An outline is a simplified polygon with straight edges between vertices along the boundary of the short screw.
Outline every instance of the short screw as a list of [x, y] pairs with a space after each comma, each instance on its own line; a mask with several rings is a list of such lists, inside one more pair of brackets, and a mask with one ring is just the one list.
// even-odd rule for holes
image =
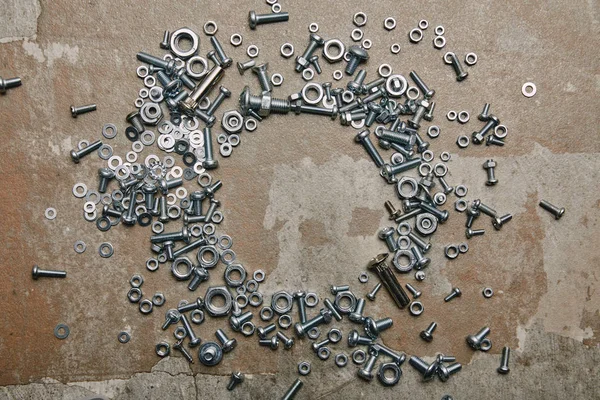
[[349, 50], [350, 58], [345, 69], [346, 74], [353, 75], [356, 70], [361, 62], [368, 60], [369, 56], [366, 50], [359, 46], [355, 45], [351, 46]]
[[141, 133], [145, 130], [140, 114], [138, 110], [135, 110], [127, 115], [126, 118], [127, 122], [128, 122], [139, 132], [137, 133]]
[[484, 327], [476, 334], [467, 336], [466, 341], [468, 345], [472, 348], [478, 351], [481, 347], [481, 343], [484, 339], [490, 332], [490, 328], [488, 327]]
[[331, 91], [333, 97], [334, 97], [336, 105], [338, 108], [338, 110], [345, 105], [344, 104], [342, 97], [342, 94], [344, 90], [341, 88], [336, 88]]
[[329, 298], [324, 300], [324, 305], [330, 310], [333, 316], [337, 321], [341, 321], [342, 320], [342, 316], [341, 315]]
[[497, 216], [497, 212], [495, 210], [484, 204], [478, 199], [477, 199], [473, 201], [472, 206], [473, 209], [480, 211], [485, 214], [491, 217], [491, 218], [495, 218]]
[[0, 94], [5, 94], [8, 89], [14, 88], [20, 86], [21, 86], [22, 82], [21, 83], [21, 78], [15, 77], [17, 78], [2, 79], [4, 78], [0, 77]]
[[433, 332], [436, 328], [437, 327], [437, 323], [436, 322], [432, 322], [428, 327], [426, 330], [421, 331], [420, 336], [423, 340], [427, 342], [431, 342], [433, 339]]
[[319, 315], [309, 320], [304, 323], [297, 323], [293, 326], [296, 333], [299, 337], [304, 337], [307, 332], [314, 327], [321, 324], [331, 322], [332, 314], [330, 310], [326, 309], [321, 309]]
[[336, 295], [337, 293], [345, 291], [349, 291], [350, 289], [349, 285], [344, 285], [336, 286], [332, 285], [330, 288], [330, 291], [332, 295]]
[[290, 387], [286, 392], [281, 399], [282, 400], [292, 400], [298, 392], [299, 392], [303, 385], [303, 383], [300, 379], [296, 379], [296, 380]]
[[100, 168], [98, 171], [100, 182], [99, 180], [99, 185], [98, 192], [101, 193], [105, 193], [107, 188], [107, 186], [110, 180], [115, 177], [115, 173], [109, 168], [107, 167], [103, 167], [105, 168]]
[[379, 283], [367, 294], [367, 298], [372, 301], [373, 301], [377, 298], [376, 297], [377, 292], [381, 289], [382, 285], [383, 284]]
[[273, 324], [268, 325], [265, 327], [258, 327], [257, 331], [258, 333], [258, 337], [261, 339], [266, 339], [271, 332], [275, 331], [277, 327], [275, 323], [271, 323]]
[[410, 76], [419, 88], [421, 92], [426, 99], [428, 99], [432, 98], [435, 93], [435, 90], [430, 89], [418, 75], [415, 71], [411, 71], [409, 74]]
[[86, 155], [87, 155], [93, 152], [102, 146], [103, 144], [101, 140], [97, 140], [86, 147], [78, 151], [74, 150], [70, 151], [70, 155], [74, 163], [79, 163], [80, 159]]
[[367, 128], [361, 132], [355, 137], [355, 141], [362, 144], [365, 148], [367, 152], [374, 162], [377, 167], [380, 168], [385, 164], [381, 156], [373, 144], [369, 137], [370, 132]]
[[320, 66], [319, 62], [319, 58], [316, 54], [309, 59], [309, 61], [314, 67], [317, 74], [321, 74], [322, 72], [321, 66]]
[[495, 176], [495, 168], [497, 164], [494, 160], [490, 159], [485, 162], [484, 161], [483, 167], [487, 172], [487, 178], [486, 185], [491, 186], [495, 185], [498, 181]]
[[438, 364], [437, 374], [442, 382], [446, 382], [449, 378], [451, 375], [456, 373], [462, 369], [462, 365], [459, 363], [453, 363], [447, 367], [442, 364]]
[[189, 363], [193, 363], [193, 359], [189, 352], [187, 350], [183, 345], [183, 339], [182, 339], [173, 344], [173, 349], [179, 350], [184, 356], [188, 361]]
[[215, 50], [210, 50], [206, 55], [208, 59], [210, 59], [216, 67], [217, 66], [224, 67], [221, 60], [218, 56]]
[[[420, 270], [426, 267], [430, 264], [430, 258], [424, 256], [419, 246], [413, 246], [412, 245], [411, 250], [416, 259], [415, 269]], [[416, 299], [419, 296], [415, 296]], [[408, 286], [410, 284], [407, 284], [407, 288]]]
[[[464, 70], [458, 58], [455, 53], [449, 52], [444, 56], [444, 60], [447, 64], [451, 64], [455, 72], [457, 81], [461, 81], [467, 78], [468, 74], [468, 72], [464, 71]], [[450, 59], [449, 63], [445, 60], [447, 55]]]
[[[178, 79], [172, 79], [163, 71], [157, 71], [157, 78], [160, 83], [163, 87], [164, 91], [167, 96], [172, 96], [180, 90], [182, 82]], [[137, 126], [135, 126], [138, 131], [141, 129]]]
[[207, 114], [212, 116], [216, 110], [222, 103], [225, 99], [230, 97], [232, 92], [223, 86], [219, 86], [219, 93], [215, 99], [205, 112]]
[[431, 248], [431, 243], [429, 242], [424, 242], [422, 239], [412, 232], [409, 232], [407, 236], [411, 239], [413, 243], [420, 247], [423, 253], [427, 253]]
[[328, 101], [332, 101], [332, 89], [331, 91], [332, 83], [330, 82], [326, 82], [322, 84], [322, 86], [325, 92], [326, 97]]
[[165, 330], [171, 325], [179, 322], [181, 318], [181, 314], [178, 310], [172, 309], [171, 309], [166, 312], [165, 317], [165, 321], [163, 325], [162, 324], [162, 329]]
[[260, 85], [263, 92], [272, 92], [272, 85], [268, 75], [267, 69], [268, 67], [268, 63], [263, 63], [252, 68], [252, 71], [257, 74]]
[[475, 144], [481, 144], [483, 141], [485, 136], [494, 128], [500, 123], [499, 119], [493, 115], [490, 114], [486, 123], [478, 132], [472, 132], [472, 139]]
[[385, 207], [390, 215], [389, 219], [391, 220], [395, 220], [397, 218], [402, 215], [402, 214], [401, 210], [397, 210], [393, 204], [389, 201], [387, 201], [384, 203]]
[[294, 339], [290, 338], [287, 337], [283, 332], [279, 331], [278, 333], [277, 331], [277, 336], [282, 343], [284, 344], [284, 348], [287, 350], [291, 348], [294, 344]]
[[376, 344], [371, 344], [369, 348], [369, 352], [371, 353], [375, 351], [391, 358], [396, 365], [400, 366], [404, 363], [406, 359], [406, 355], [403, 353], [398, 353], [395, 351], [384, 345], [379, 343], [374, 343]]
[[311, 346], [313, 352], [317, 353], [320, 348], [330, 343], [330, 339], [326, 338], [320, 342], [313, 342]]
[[297, 301], [299, 313], [300, 322], [305, 323], [307, 319], [306, 310], [306, 305], [305, 301], [306, 293], [305, 291], [299, 290], [300, 291], [296, 291], [293, 295], [293, 298]]
[[[167, 233], [163, 233], [151, 236], [150, 241], [153, 243], [159, 243], [167, 241], [178, 241], [182, 240], [189, 244], [191, 236], [191, 230], [184, 225], [180, 231], [171, 232]], [[135, 198], [134, 202], [129, 204], [135, 204]]]
[[52, 270], [48, 270], [40, 269], [37, 265], [33, 267], [32, 272], [32, 277], [36, 280], [41, 277], [58, 278], [66, 278], [67, 273], [64, 271]]
[[[192, 279], [188, 285], [188, 289], [191, 291], [195, 291], [201, 283], [209, 279], [209, 275], [208, 271], [204, 268], [198, 265], [193, 267], [192, 275]], [[171, 249], [172, 254], [170, 255], [174, 258], [174, 253]], [[166, 241], [164, 247], [166, 247]], [[167, 257], [168, 261], [170, 259]]]
[[478, 218], [480, 214], [479, 210], [473, 207], [469, 207], [467, 210], [467, 215], [466, 228], [471, 228], [476, 218]]
[[386, 78], [380, 77], [366, 84], [365, 83], [365, 88], [366, 92], [370, 92], [373, 89], [385, 83], [386, 82]]
[[498, 366], [497, 372], [501, 374], [507, 374], [511, 371], [508, 365], [509, 364], [510, 352], [510, 348], [506, 346], [504, 347], [503, 347], [501, 359], [501, 364], [499, 368]]
[[415, 368], [416, 370], [422, 374], [424, 380], [426, 381], [430, 380], [434, 378], [435, 371], [437, 370], [437, 363], [433, 361], [430, 365], [418, 357], [412, 356], [409, 360], [409, 364]]
[[253, 59], [251, 59], [243, 63], [241, 62], [237, 62], [237, 67], [240, 74], [241, 75], [243, 75], [245, 71], [255, 66], [255, 60]]
[[259, 341], [259, 345], [269, 347], [273, 350], [275, 350], [277, 349], [279, 344], [279, 340], [278, 336], [274, 336], [270, 339], [260, 339]]
[[555, 206], [545, 200], [541, 200], [539, 204], [540, 207], [554, 215], [554, 216], [556, 220], [560, 219], [563, 215], [565, 211], [565, 208]]
[[378, 351], [373, 351], [366, 362], [364, 367], [358, 370], [358, 376], [363, 379], [369, 381], [373, 380], [373, 369], [379, 355]]
[[414, 299], [416, 299], [420, 297], [422, 293], [417, 289], [414, 287], [409, 283], [408, 282], [405, 286], [410, 293], [412, 294]]
[[478, 118], [479, 120], [484, 122], [488, 120], [489, 118], [490, 103], [485, 103], [482, 111], [478, 116]]
[[237, 344], [237, 342], [235, 338], [231, 339], [229, 339], [223, 330], [219, 329], [218, 328], [215, 334], [216, 334], [216, 336], [221, 343], [223, 352], [227, 353], [235, 348]]
[[357, 330], [351, 330], [348, 336], [348, 343], [349, 347], [355, 347], [358, 345], [369, 345], [373, 343], [373, 339], [369, 337], [360, 335]]
[[189, 347], [194, 347], [198, 346], [201, 342], [200, 338], [197, 337], [194, 332], [186, 316], [187, 315], [182, 314], [181, 317], [181, 321], [187, 333], [187, 337], [189, 338]]
[[367, 72], [363, 69], [360, 69], [353, 81], [348, 82], [347, 87], [350, 91], [356, 94], [358, 94], [362, 93], [364, 82]]
[[317, 48], [323, 46], [324, 41], [321, 37], [314, 33], [311, 33], [309, 37], [309, 43], [307, 47], [302, 55], [296, 57], [296, 64], [295, 68], [296, 72], [300, 72], [305, 69], [310, 65], [310, 59]]
[[438, 176], [438, 179], [445, 195], [450, 194], [452, 191], [453, 193], [454, 188], [447, 183], [443, 176]]
[[167, 30], [165, 30], [163, 34], [163, 39], [161, 43], [160, 44], [160, 48], [167, 50], [170, 49], [170, 39], [169, 41], [170, 36], [170, 32]]
[[197, 300], [187, 304], [181, 306], [177, 308], [178, 313], [183, 313], [195, 310], [204, 308], [204, 302], [202, 298], [198, 296]]
[[232, 63], [232, 59], [226, 55], [224, 51], [222, 46], [218, 40], [216, 36], [211, 36], [210, 40], [220, 60], [223, 67], [225, 68], [229, 67]]
[[254, 30], [258, 25], [265, 24], [288, 21], [289, 19], [289, 13], [285, 12], [266, 14], [258, 14], [254, 11], [250, 11], [248, 18], [249, 23], [249, 27]]
[[486, 230], [482, 229], [475, 229], [467, 228], [465, 233], [467, 238], [468, 239], [469, 239], [475, 236], [480, 236], [484, 234]]
[[138, 60], [157, 67], [164, 69], [167, 74], [171, 74], [175, 68], [175, 61], [174, 59], [167, 61], [143, 52], [139, 52], [136, 56]]
[[207, 169], [214, 169], [218, 167], [218, 160], [215, 160], [213, 154], [212, 140], [211, 129], [210, 127], [203, 128], [203, 132], [205, 152], [205, 159], [202, 163], [202, 166]]
[[244, 381], [244, 374], [238, 371], [236, 372], [232, 372], [230, 379], [230, 380], [227, 386], [227, 390], [232, 391], [236, 386]]
[[494, 145], [499, 146], [504, 146], [505, 144], [505, 142], [503, 140], [499, 139], [495, 136], [493, 135], [489, 135], [491, 136], [487, 136], [486, 141], [486, 146]]
[[384, 318], [376, 321], [372, 318], [368, 317], [364, 320], [365, 331], [369, 337], [375, 338], [379, 337], [380, 333], [385, 330], [389, 328], [393, 325], [393, 320], [390, 318]]
[[71, 114], [73, 118], [75, 118], [79, 115], [93, 111], [95, 111], [97, 108], [96, 104], [89, 104], [91, 105], [78, 106], [78, 107], [71, 105], [70, 108]]
[[506, 215], [499, 217], [494, 218], [492, 221], [492, 223], [494, 227], [496, 230], [500, 230], [504, 224], [512, 219], [512, 215], [510, 214], [506, 214]]
[[358, 299], [357, 304], [353, 312], [349, 314], [348, 318], [352, 321], [358, 323], [362, 323], [364, 320], [363, 312], [366, 304], [365, 299], [362, 298]]
[[456, 297], [460, 297], [462, 294], [462, 293], [459, 288], [455, 287], [456, 288], [453, 288], [451, 293], [444, 298], [445, 303], [446, 302], [450, 302], [449, 301]]
[[229, 320], [231, 328], [238, 333], [241, 329], [243, 324], [251, 320], [253, 316], [252, 311], [247, 311], [249, 312], [244, 313], [239, 316], [231, 316]]
[[429, 107], [427, 111], [423, 117], [425, 120], [430, 122], [433, 121], [434, 117], [434, 115], [433, 115], [436, 104], [434, 101], [431, 101]]
[[[172, 261], [174, 260], [173, 251], [174, 242], [169, 240], [170, 241], [167, 241], [163, 242], [163, 252], [165, 255], [168, 261]], [[128, 217], [133, 217], [127, 213]], [[124, 223], [128, 223], [125, 220], [124, 218]], [[195, 290], [195, 288], [193, 289], [189, 289], [191, 290]]]
[[394, 235], [395, 229], [391, 227], [387, 227], [382, 229], [381, 229], [378, 234], [379, 239], [380, 239], [386, 242], [389, 251], [394, 253], [397, 249], [397, 244], [394, 238]]

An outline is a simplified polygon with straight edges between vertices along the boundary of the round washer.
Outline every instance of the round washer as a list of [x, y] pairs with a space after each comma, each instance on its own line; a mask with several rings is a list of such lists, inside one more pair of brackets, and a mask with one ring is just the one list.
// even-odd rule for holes
[[524, 96], [529, 98], [534, 96], [536, 94], [537, 90], [536, 86], [534, 83], [530, 82], [526, 82], [522, 87], [522, 93]]
[[378, 74], [383, 78], [385, 78], [389, 77], [392, 73], [392, 68], [389, 64], [383, 63], [385, 64], [381, 64], [378, 69]]
[[[398, 250], [395, 254], [393, 260], [393, 264], [397, 271], [401, 273], [406, 273], [411, 271], [416, 263], [416, 259], [412, 251], [408, 250]], [[409, 263], [402, 263], [401, 260], [405, 260], [407, 259]]]
[[242, 35], [235, 33], [231, 35], [230, 40], [231, 45], [232, 45], [235, 47], [240, 46], [242, 43], [243, 39]]
[[405, 77], [399, 74], [394, 74], [396, 75], [391, 75], [387, 78], [386, 83], [386, 91], [390, 97], [395, 98], [402, 96], [406, 92], [408, 88], [408, 83]]
[[414, 316], [418, 316], [422, 314], [424, 310], [424, 307], [422, 303], [418, 301], [414, 301], [410, 304], [409, 309], [410, 313]]
[[302, 76], [305, 81], [309, 81], [313, 79], [314, 75], [314, 71], [310, 68], [307, 68], [302, 71]]
[[[197, 258], [203, 268], [209, 269], [215, 267], [219, 260], [220, 256], [217, 250], [214, 246], [210, 245], [209, 246], [205, 246], [201, 248], [197, 255]], [[212, 256], [211, 258], [205, 257], [208, 255]]]
[[57, 210], [51, 207], [50, 207], [45, 210], [45, 215], [46, 219], [50, 220], [54, 220], [56, 218], [57, 214]]
[[471, 66], [476, 64], [478, 60], [478, 58], [476, 54], [472, 52], [468, 53], [467, 53], [465, 57], [465, 64]]
[[99, 255], [103, 258], [107, 258], [111, 257], [114, 253], [114, 249], [111, 243], [105, 242], [99, 246]]
[[206, 22], [203, 27], [204, 33], [209, 36], [215, 35], [218, 30], [218, 27], [215, 21], [210, 20]]
[[324, 44], [323, 53], [323, 57], [330, 63], [334, 63], [342, 60], [345, 52], [345, 46], [341, 40], [337, 39], [329, 39]]
[[247, 55], [251, 58], [256, 58], [259, 54], [259, 48], [255, 45], [251, 45], [247, 47]]
[[400, 44], [396, 43], [395, 43], [390, 46], [390, 50], [392, 54], [396, 54], [400, 53], [401, 49], [401, 48]]
[[369, 279], [369, 276], [367, 272], [361, 272], [359, 275], [358, 280], [362, 283], [367, 283]]
[[491, 298], [493, 296], [494, 292], [492, 288], [488, 287], [487, 287], [482, 290], [482, 293], [485, 298]]
[[131, 338], [129, 333], [123, 331], [118, 334], [118, 338], [119, 342], [124, 344], [129, 342]]
[[310, 292], [306, 294], [305, 301], [305, 305], [308, 307], [315, 307], [319, 302], [319, 298], [317, 294], [312, 292]]
[[461, 148], [465, 148], [469, 146], [470, 141], [469, 137], [465, 135], [461, 135], [457, 137], [457, 145]]
[[69, 336], [70, 332], [70, 331], [69, 327], [65, 324], [58, 324], [54, 329], [54, 333], [55, 337], [62, 340], [67, 338]]
[[389, 17], [384, 20], [384, 28], [389, 31], [395, 29], [396, 25], [396, 21], [393, 17]]
[[294, 52], [294, 46], [290, 43], [285, 43], [281, 46], [280, 51], [281, 55], [285, 58], [289, 58], [293, 56]]
[[409, 39], [412, 43], [416, 43], [420, 42], [423, 38], [423, 33], [421, 29], [415, 28], [411, 30], [409, 34]]
[[455, 259], [459, 254], [458, 246], [452, 244], [447, 246], [446, 246], [444, 250], [445, 256], [450, 259]]
[[102, 134], [105, 138], [110, 139], [111, 139], [117, 136], [117, 129], [115, 125], [113, 124], [108, 123], [103, 126], [102, 130]]
[[430, 125], [427, 131], [427, 135], [431, 138], [437, 138], [440, 134], [440, 128], [436, 125]]
[[[170, 48], [173, 53], [178, 57], [182, 59], [186, 59], [192, 56], [197, 52], [199, 44], [199, 39], [197, 34], [188, 28], [181, 28], [173, 32], [172, 32], [170, 40]], [[186, 39], [191, 41], [191, 47], [187, 50], [182, 49], [179, 44], [182, 39]]]

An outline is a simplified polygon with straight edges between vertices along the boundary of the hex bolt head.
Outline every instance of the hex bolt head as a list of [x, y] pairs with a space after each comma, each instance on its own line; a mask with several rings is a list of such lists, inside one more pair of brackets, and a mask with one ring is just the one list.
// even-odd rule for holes
[[232, 372], [230, 380], [227, 386], [227, 390], [232, 391], [236, 386], [244, 381], [244, 376], [245, 375], [238, 371], [236, 372]]
[[434, 330], [435, 330], [437, 326], [437, 322], [432, 322], [428, 327], [427, 329], [420, 332], [420, 336], [423, 340], [427, 342], [431, 342], [433, 340], [433, 336], [432, 334]]
[[455, 287], [451, 290], [453, 291], [443, 299], [445, 300], [443, 301], [448, 302], [451, 300], [456, 297], [460, 297], [462, 294], [462, 293], [459, 288]]

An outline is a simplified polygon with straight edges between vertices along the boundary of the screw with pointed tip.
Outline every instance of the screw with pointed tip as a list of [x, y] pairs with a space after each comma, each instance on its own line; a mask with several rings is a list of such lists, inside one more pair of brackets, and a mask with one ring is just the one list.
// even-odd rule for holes
[[236, 372], [232, 372], [230, 379], [230, 380], [227, 386], [227, 390], [232, 391], [236, 386], [244, 381], [244, 376], [245, 375], [238, 371]]
[[252, 311], [247, 311], [249, 312], [244, 313], [239, 316], [231, 316], [229, 320], [231, 328], [238, 333], [241, 329], [243, 324], [251, 320], [253, 316]]
[[437, 363], [433, 362], [430, 364], [427, 363], [420, 358], [415, 356], [411, 356], [409, 360], [409, 364], [415, 368], [416, 370], [422, 374], [424, 380], [426, 381], [430, 380], [434, 378], [435, 371], [437, 370]]
[[20, 86], [22, 82], [21, 83], [21, 78], [17, 77], [14, 78], [4, 79], [0, 76], [0, 94], [5, 94], [8, 89], [14, 88]]
[[459, 288], [455, 287], [456, 288], [453, 288], [451, 293], [444, 298], [445, 303], [446, 302], [450, 302], [449, 301], [456, 297], [460, 297], [462, 294], [462, 293]]
[[296, 380], [290, 387], [286, 392], [281, 399], [282, 400], [292, 400], [302, 387], [303, 383], [300, 379], [296, 379]]
[[[449, 52], [444, 55], [444, 60], [447, 64], [451, 64], [455, 72], [457, 81], [461, 81], [467, 78], [468, 74], [468, 72], [464, 71], [464, 70], [458, 58], [455, 53], [451, 52]], [[450, 57], [450, 62], [446, 61], [446, 56]]]
[[279, 340], [278, 336], [274, 335], [271, 339], [260, 339], [259, 341], [259, 345], [269, 347], [273, 350], [277, 349], [279, 344]]
[[293, 326], [296, 333], [299, 337], [304, 337], [309, 330], [318, 325], [331, 322], [332, 316], [332, 312], [328, 309], [322, 308], [319, 315], [309, 320], [304, 323], [297, 323]]
[[490, 328], [488, 327], [484, 327], [476, 334], [467, 336], [466, 341], [468, 345], [472, 348], [478, 351], [481, 347], [482, 342], [490, 332]]
[[496, 230], [500, 230], [504, 224], [512, 219], [512, 215], [510, 214], [506, 214], [506, 215], [499, 217], [494, 218], [492, 221], [492, 223], [494, 227]]
[[171, 325], [179, 322], [181, 318], [181, 313], [177, 310], [175, 309], [171, 309], [166, 312], [165, 317], [165, 321], [163, 325], [162, 324], [162, 329], [165, 330]]
[[240, 74], [241, 75], [243, 75], [246, 70], [250, 69], [255, 66], [255, 60], [253, 59], [251, 59], [243, 63], [241, 62], [237, 62], [237, 67]]
[[204, 302], [202, 298], [198, 296], [197, 300], [187, 304], [178, 307], [177, 310], [179, 313], [183, 313], [191, 311], [198, 309], [203, 309], [204, 307]]
[[369, 155], [375, 163], [375, 164], [379, 169], [385, 164], [381, 156], [373, 144], [369, 137], [370, 133], [369, 129], [365, 129], [355, 136], [355, 141], [362, 144]]
[[357, 373], [359, 377], [370, 382], [373, 378], [373, 372], [374, 366], [379, 356], [379, 351], [372, 351], [369, 356], [363, 368], [359, 369]]
[[366, 50], [359, 46], [355, 45], [351, 46], [349, 50], [350, 58], [345, 69], [346, 74], [353, 75], [361, 62], [366, 61], [370, 58]]
[[547, 201], [545, 200], [541, 200], [539, 204], [540, 207], [554, 215], [554, 216], [556, 220], [560, 219], [563, 215], [565, 211], [565, 208], [555, 206]]
[[93, 152], [102, 146], [103, 144], [101, 140], [97, 140], [86, 147], [80, 150], [71, 150], [70, 155], [74, 163], [79, 163], [80, 159], [86, 155], [87, 155]]
[[265, 327], [259, 327], [257, 328], [258, 336], [261, 339], [266, 339], [268, 335], [276, 329], [276, 324], [274, 323], [271, 324]]
[[36, 265], [35, 265], [32, 270], [32, 277], [36, 280], [41, 277], [56, 278], [66, 278], [67, 273], [65, 271], [51, 270], [47, 270], [41, 269]]
[[502, 349], [501, 364], [497, 369], [497, 372], [501, 374], [507, 374], [511, 371], [508, 365], [509, 364], [510, 352], [510, 348], [506, 346]]
[[482, 229], [476, 229], [474, 230], [470, 228], [467, 228], [465, 233], [467, 238], [469, 239], [475, 236], [479, 236], [484, 234], [486, 230]]
[[414, 299], [416, 299], [420, 297], [422, 293], [417, 289], [414, 287], [409, 283], [408, 282], [405, 286], [411, 293], [412, 294]]
[[437, 326], [437, 322], [432, 322], [427, 328], [427, 329], [420, 332], [420, 336], [423, 340], [427, 342], [431, 342], [433, 340], [433, 336], [432, 334], [434, 330], [435, 330]]
[[254, 11], [250, 11], [248, 16], [249, 26], [253, 31], [258, 25], [265, 24], [288, 21], [289, 19], [289, 13], [285, 12], [266, 14], [258, 14]]
[[191, 355], [183, 345], [183, 339], [182, 339], [173, 344], [173, 349], [179, 350], [184, 356], [188, 361], [189, 363], [193, 363], [193, 359]]
[[253, 72], [257, 75], [261, 88], [263, 92], [271, 92], [273, 88], [267, 71], [268, 67], [268, 63], [263, 63], [252, 68], [252, 72]]
[[324, 305], [330, 310], [333, 316], [337, 321], [341, 321], [342, 320], [342, 316], [334, 305], [329, 299], [325, 299], [324, 301]]
[[370, 317], [366, 317], [364, 320], [365, 331], [367, 335], [375, 339], [375, 338], [379, 337], [380, 333], [385, 330], [389, 328], [393, 325], [393, 320], [390, 318], [384, 318], [376, 321]]
[[351, 288], [347, 285], [336, 286], [332, 285], [330, 288], [332, 295], [335, 295], [340, 292], [345, 291], [349, 291], [350, 289]]
[[377, 298], [376, 297], [377, 292], [381, 289], [382, 285], [383, 284], [379, 283], [367, 294], [367, 298], [372, 301], [373, 301]]
[[236, 347], [237, 343], [236, 339], [235, 338], [231, 339], [229, 339], [223, 330], [219, 329], [217, 329], [216, 333], [215, 333], [217, 338], [218, 338], [222, 345], [222, 349], [224, 353], [226, 353], [232, 350]]
[[479, 120], [484, 122], [488, 120], [489, 118], [490, 113], [489, 112], [490, 108], [490, 104], [489, 103], [485, 103], [482, 111], [478, 116], [478, 118]]
[[96, 104], [89, 104], [91, 105], [78, 106], [78, 107], [71, 105], [70, 108], [71, 114], [73, 118], [77, 118], [77, 116], [86, 113], [93, 111], [95, 111], [97, 108]]
[[294, 339], [292, 338], [288, 338], [283, 332], [279, 331], [278, 333], [277, 331], [277, 336], [282, 343], [284, 344], [284, 348], [287, 350], [291, 348], [294, 344]]

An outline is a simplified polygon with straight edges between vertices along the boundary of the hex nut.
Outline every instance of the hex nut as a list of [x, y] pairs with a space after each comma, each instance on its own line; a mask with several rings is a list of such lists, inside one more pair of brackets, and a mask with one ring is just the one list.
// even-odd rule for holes
[[281, 315], [289, 313], [292, 309], [293, 305], [293, 297], [288, 292], [284, 291], [278, 291], [272, 295], [271, 303], [271, 307], [275, 313]]
[[305, 361], [298, 363], [298, 370], [299, 374], [305, 376], [311, 373], [311, 366], [310, 362]]
[[138, 274], [136, 274], [132, 276], [129, 282], [132, 288], [137, 288], [141, 287], [144, 281], [144, 280], [142, 276]]
[[241, 132], [244, 124], [244, 120], [242, 115], [236, 110], [229, 110], [224, 113], [221, 122], [223, 128], [227, 133], [231, 134], [235, 134]]
[[[213, 317], [220, 317], [228, 315], [232, 307], [233, 300], [232, 296], [227, 287], [223, 286], [217, 286], [215, 287], [209, 287], [206, 292], [204, 300], [205, 302], [205, 308], [209, 315]], [[218, 306], [212, 301], [216, 297], [221, 297], [224, 299], [224, 303], [222, 306]]]
[[137, 303], [141, 300], [142, 294], [142, 292], [140, 288], [135, 287], [130, 289], [127, 295], [128, 298], [131, 303]]

